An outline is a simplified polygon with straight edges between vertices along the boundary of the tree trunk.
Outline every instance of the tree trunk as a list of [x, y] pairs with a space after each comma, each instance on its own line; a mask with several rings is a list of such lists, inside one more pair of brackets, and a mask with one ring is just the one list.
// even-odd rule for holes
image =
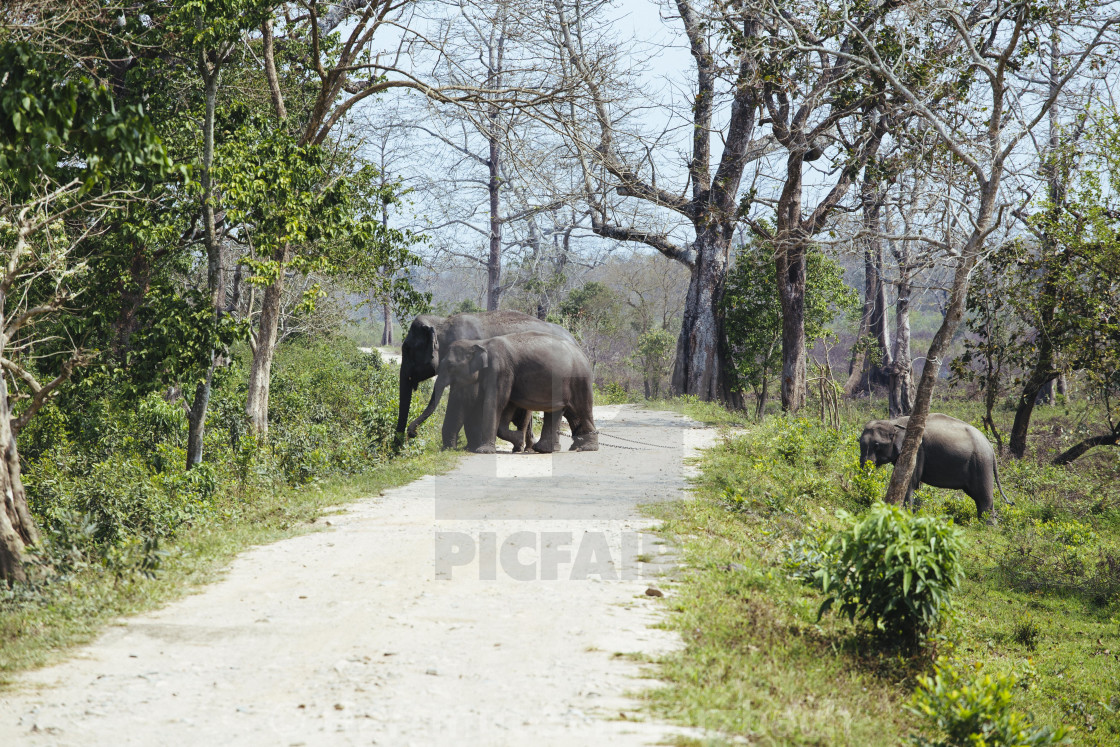
[[487, 311], [495, 311], [499, 309], [501, 286], [501, 248], [502, 226], [500, 215], [500, 195], [501, 181], [499, 173], [500, 148], [498, 140], [491, 136], [489, 144], [489, 178], [488, 183], [490, 218], [489, 252], [487, 264]]
[[969, 286], [969, 276], [978, 261], [982, 243], [992, 222], [993, 208], [999, 185], [998, 179], [994, 178], [984, 185], [978, 217], [972, 236], [962, 249], [955, 272], [949, 300], [942, 322], [930, 345], [910, 416], [900, 455], [895, 464], [885, 501], [899, 504], [905, 499], [910, 487], [916, 464], [917, 452], [921, 442], [930, 410], [932, 396], [945, 354], [962, 320]]
[[[200, 69], [204, 83], [204, 97], [205, 101], [203, 159], [200, 181], [202, 188], [202, 201], [207, 259], [207, 280], [215, 326], [219, 323], [225, 303], [225, 291], [221, 243], [217, 234], [212, 177], [214, 154], [214, 132], [219, 70], [217, 63], [212, 67], [207, 64], [205, 51], [200, 57]], [[188, 441], [186, 468], [190, 469], [201, 462], [206, 417], [213, 373], [217, 358], [216, 351], [211, 351], [211, 360], [205, 377], [198, 385], [193, 403], [188, 415]]]
[[726, 273], [728, 240], [717, 234], [717, 228], [699, 232], [695, 243], [696, 259], [692, 268], [678, 343], [672, 382], [673, 395], [692, 394], [703, 400], [712, 400], [730, 403], [735, 400], [729, 386], [732, 379], [725, 375], [731, 364], [722, 327], [723, 322], [719, 307]]
[[120, 309], [117, 319], [113, 324], [113, 352], [116, 357], [123, 358], [125, 353], [129, 350], [131, 337], [139, 327], [139, 311], [150, 288], [152, 271], [150, 258], [146, 249], [133, 243], [131, 247], [133, 255], [126, 275], [122, 275], [120, 281]]
[[897, 285], [895, 344], [889, 375], [889, 417], [893, 418], [911, 414], [913, 400], [913, 377], [910, 341], [911, 337], [909, 316], [911, 291], [910, 284], [909, 269], [905, 264], [900, 262], [900, 275]]
[[391, 306], [387, 300], [382, 303], [383, 331], [380, 346], [388, 346], [392, 345], [394, 341], [393, 336], [393, 322], [391, 312]]
[[[868, 180], [873, 177], [865, 177], [861, 193], [861, 199], [865, 237], [863, 250], [865, 275], [864, 302], [859, 335], [849, 368], [849, 376], [844, 386], [844, 394], [849, 396], [862, 389], [889, 385], [892, 359], [886, 308], [886, 293], [882, 270], [883, 264], [882, 230], [880, 217], [882, 202], [877, 183]], [[866, 337], [870, 337], [877, 342], [877, 354], [870, 354], [861, 343]], [[865, 172], [872, 173], [873, 169], [869, 166]]]
[[782, 354], [781, 399], [783, 411], [797, 413], [806, 401], [807, 353], [804, 331], [805, 249], [803, 241], [788, 240], [780, 244], [776, 255], [777, 278], [782, 316]]
[[[501, 143], [499, 129], [500, 107], [496, 104], [491, 104], [487, 114], [489, 129], [487, 136], [489, 149], [487, 166], [489, 170], [488, 188], [490, 216], [489, 254], [487, 264], [487, 311], [499, 310], [501, 290], [501, 250], [502, 228], [500, 194], [502, 185], [501, 172]], [[505, 18], [503, 13], [501, 23], [491, 27], [491, 36], [488, 48], [488, 70], [487, 81], [494, 88], [501, 87], [504, 61]]]
[[[1042, 235], [1042, 250], [1044, 257], [1044, 275], [1039, 296], [1040, 315], [1037, 327], [1038, 355], [1021, 393], [1009, 441], [1009, 452], [1013, 458], [1020, 459], [1025, 455], [1030, 421], [1039, 393], [1043, 386], [1055, 376], [1054, 365], [1053, 327], [1057, 300], [1057, 276], [1061, 271], [1061, 259], [1051, 233], [1047, 232]], [[1051, 221], [1055, 222], [1059, 217], [1059, 208], [1064, 196], [1058, 164], [1054, 162], [1060, 146], [1061, 130], [1056, 106], [1049, 111], [1049, 148], [1050, 161], [1044, 165], [1051, 213]], [[1050, 92], [1053, 96], [1062, 76], [1059, 40], [1056, 30], [1051, 39]]]
[[198, 383], [192, 404], [188, 414], [188, 436], [186, 466], [189, 470], [200, 463], [202, 459], [205, 423], [209, 400], [213, 373], [215, 368], [216, 356], [212, 350], [212, 361], [203, 380]]
[[246, 411], [252, 431], [260, 437], [266, 437], [268, 429], [269, 393], [271, 373], [271, 366], [274, 356], [281, 313], [281, 305], [284, 282], [283, 264], [289, 260], [287, 246], [275, 253], [273, 260], [281, 264], [280, 271], [276, 279], [266, 289], [263, 295], [261, 312], [254, 341], [246, 407]]
[[[0, 580], [10, 584], [26, 582], [26, 572], [24, 568], [26, 547], [39, 543], [39, 533], [28, 509], [24, 487], [21, 480], [20, 463], [15, 432], [11, 426], [11, 405], [8, 394], [6, 376], [0, 374], [0, 489], [4, 507], [0, 511]], [[3, 308], [6, 298], [0, 293], [0, 328], [4, 322]], [[4, 342], [0, 337], [0, 352]]]

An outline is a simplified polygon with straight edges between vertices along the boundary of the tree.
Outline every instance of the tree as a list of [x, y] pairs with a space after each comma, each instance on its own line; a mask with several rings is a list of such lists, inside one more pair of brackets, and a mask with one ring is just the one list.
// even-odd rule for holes
[[[583, 101], [557, 113], [568, 144], [581, 167], [583, 198], [589, 205], [592, 230], [603, 238], [643, 243], [689, 268], [690, 276], [672, 381], [672, 391], [729, 402], [733, 397], [720, 305], [731, 237], [739, 219], [739, 188], [747, 164], [763, 156], [771, 142], [753, 143], [759, 103], [756, 93], [759, 74], [747, 42], [758, 34], [757, 22], [746, 14], [731, 19], [738, 25], [733, 33], [716, 33], [711, 23], [723, 24], [717, 16], [705, 16], [692, 0], [678, 0], [676, 6], [695, 66], [690, 101], [691, 144], [686, 174], [677, 189], [664, 188], [658, 164], [647, 155], [660, 151], [658, 139], [628, 134], [622, 129], [634, 119], [621, 112], [621, 91], [627, 91], [630, 82], [620, 78], [620, 49], [610, 39], [596, 38], [602, 31], [601, 4], [585, 5], [555, 0], [557, 42], [564, 51], [563, 70], [582, 89]], [[693, 239], [684, 242], [658, 211], [670, 211], [688, 225]], [[713, 134], [723, 145], [722, 152], [713, 164]]]
[[[172, 164], [140, 107], [115, 108], [107, 88], [73, 68], [72, 60], [44, 53], [26, 40], [26, 28], [6, 14], [0, 17], [0, 68], [5, 71], [0, 93], [0, 245], [5, 247], [0, 277], [0, 447], [0, 489], [5, 497], [0, 515], [0, 579], [12, 583], [26, 580], [25, 549], [40, 539], [27, 507], [17, 442], [20, 430], [91, 354], [77, 346], [64, 347], [52, 361], [41, 348], [54, 336], [47, 332], [82, 294], [85, 265], [77, 255], [82, 242], [98, 229], [103, 215], [138, 195], [114, 185], [117, 175], [154, 164], [169, 172]], [[49, 33], [57, 29], [40, 27], [34, 31]], [[43, 372], [50, 372], [50, 380], [40, 381]]]
[[[1079, 110], [1067, 127], [1063, 125], [1059, 103], [1057, 98], [1048, 113], [1048, 137], [1038, 149], [1039, 175], [1044, 181], [1045, 194], [1033, 216], [1025, 205], [1014, 212], [1040, 245], [1032, 262], [1036, 291], [1024, 284], [1020, 289], [1027, 303], [1019, 305], [1020, 311], [1036, 331], [1028, 374], [1024, 379], [1010, 436], [1009, 451], [1014, 458], [1022, 458], [1025, 454], [1029, 425], [1034, 408], [1045, 388], [1061, 375], [1061, 348], [1066, 337], [1077, 326], [1064, 323], [1063, 302], [1064, 284], [1079, 271], [1067, 266], [1071, 255], [1063, 246], [1064, 223], [1070, 220], [1081, 222], [1080, 207], [1069, 204], [1071, 188], [1076, 188], [1079, 170], [1086, 161], [1080, 145], [1090, 119], [1087, 111]], [[1051, 21], [1056, 25], [1047, 45], [1048, 63], [1042, 72], [1052, 93], [1059, 93], [1070, 53], [1063, 53], [1061, 36], [1056, 29], [1065, 19], [1056, 12]], [[1092, 98], [1093, 87], [1115, 66], [1102, 64], [1081, 92]], [[1079, 96], [1078, 109], [1085, 99]], [[1074, 46], [1073, 57], [1078, 54], [1078, 47]]]
[[[771, 278], [770, 270], [773, 260], [773, 249], [764, 241], [756, 240], [738, 248], [733, 269], [729, 272], [723, 300], [729, 348], [734, 362], [735, 385], [737, 392], [744, 392], [749, 386], [755, 394], [755, 417], [762, 418], [769, 391], [769, 383], [781, 365], [781, 345], [783, 330], [781, 297]], [[829, 335], [828, 328], [838, 314], [853, 311], [859, 302], [855, 291], [843, 281], [842, 269], [818, 250], [813, 250], [806, 259], [805, 332], [811, 349], [813, 342]]]
[[[540, 86], [529, 88], [503, 85], [499, 79], [480, 85], [473, 81], [426, 82], [408, 64], [414, 52], [427, 44], [410, 23], [417, 3], [397, 0], [350, 0], [336, 3], [302, 0], [283, 4], [285, 8], [299, 8], [298, 13], [271, 18], [261, 23], [262, 63], [278, 125], [286, 130], [298, 146], [328, 149], [330, 136], [349, 121], [357, 106], [375, 95], [399, 88], [417, 91], [432, 99], [448, 105], [483, 105], [495, 110], [532, 106], [555, 97], [553, 90]], [[256, 328], [246, 410], [252, 428], [260, 434], [267, 431], [268, 388], [287, 266], [294, 261], [299, 247], [285, 241], [260, 260], [267, 274], [258, 274], [257, 281], [268, 279]], [[387, 39], [393, 48], [378, 50], [380, 39]], [[293, 80], [287, 91], [282, 83]]]
[[[963, 242], [943, 247], [953, 258], [954, 274], [944, 318], [930, 345], [900, 456], [891, 478], [887, 500], [900, 503], [908, 490], [943, 356], [962, 319], [971, 272], [985, 256], [987, 239], [1001, 226], [1005, 210], [1001, 192], [1002, 180], [1018, 147], [1044, 119], [1064, 85], [1080, 71], [1119, 19], [1113, 2], [1088, 7], [1059, 30], [1050, 8], [1022, 3], [1005, 8], [991, 3], [928, 3], [923, 0], [909, 3], [884, 18], [898, 40], [911, 40], [896, 57], [885, 58], [872, 43], [842, 53], [852, 63], [881, 78], [937, 134], [939, 141], [969, 177], [960, 206], [970, 228]], [[1049, 63], [1043, 40], [1058, 33], [1077, 36], [1079, 52], [1066, 62], [1062, 79], [1039, 88], [1040, 76], [1030, 74]], [[938, 86], [917, 86], [899, 75], [899, 70], [921, 70], [923, 81], [940, 81]], [[934, 99], [945, 105], [944, 99], [931, 93], [942, 87], [957, 89], [952, 106], [930, 107]], [[858, 26], [851, 5], [840, 7], [841, 22], [853, 30]], [[808, 52], [821, 48], [806, 37], [799, 44]]]

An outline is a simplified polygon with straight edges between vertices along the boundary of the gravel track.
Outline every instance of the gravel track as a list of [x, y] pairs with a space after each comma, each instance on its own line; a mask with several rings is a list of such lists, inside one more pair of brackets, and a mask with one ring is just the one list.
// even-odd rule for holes
[[0, 695], [0, 745], [251, 745], [442, 744], [517, 745], [652, 744], [671, 739], [681, 729], [645, 720], [628, 694], [653, 685], [627, 654], [657, 655], [680, 644], [673, 634], [654, 628], [665, 608], [644, 592], [672, 562], [638, 510], [640, 504], [677, 498], [685, 485], [682, 459], [713, 440], [714, 433], [673, 414], [619, 407], [596, 408], [602, 448], [594, 453], [468, 455], [456, 470], [350, 504], [341, 513], [318, 520], [324, 530], [247, 551], [236, 559], [220, 581], [158, 611], [126, 619], [61, 664], [25, 675]]

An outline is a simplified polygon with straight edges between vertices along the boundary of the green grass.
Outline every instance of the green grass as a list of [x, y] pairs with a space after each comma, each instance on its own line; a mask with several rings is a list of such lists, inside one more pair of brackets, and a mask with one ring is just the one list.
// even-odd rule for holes
[[[1120, 559], [1120, 484], [1116, 451], [1104, 450], [1069, 470], [1029, 460], [1000, 464], [1003, 483], [1019, 504], [994, 526], [975, 521], [975, 504], [961, 493], [922, 488], [922, 514], [955, 518], [964, 530], [966, 580], [954, 599], [954, 615], [933, 645], [915, 656], [886, 648], [865, 631], [832, 614], [816, 621], [821, 598], [806, 586], [789, 579], [782, 565], [786, 547], [816, 527], [835, 528], [837, 509], [860, 512], [884, 492], [890, 469], [860, 471], [857, 438], [867, 413], [856, 406], [838, 432], [806, 420], [772, 417], [705, 453], [691, 500], [651, 508], [663, 522], [663, 534], [681, 547], [684, 560], [667, 625], [682, 636], [686, 647], [661, 659], [656, 666], [666, 686], [647, 695], [653, 713], [721, 735], [713, 740], [740, 738], [759, 744], [899, 744], [923, 725], [903, 707], [913, 694], [916, 676], [929, 673], [935, 655], [954, 655], [966, 663], [984, 662], [988, 671], [1015, 673], [1019, 679], [1012, 706], [1035, 716], [1037, 724], [1072, 725], [1074, 744], [1120, 744], [1120, 573], [1112, 587], [1098, 563], [1105, 557]], [[728, 424], [736, 421], [690, 402], [666, 405], [709, 423]], [[934, 408], [973, 420], [975, 404], [941, 403]], [[1043, 408], [1040, 429], [1064, 421], [1059, 408]]]
[[366, 473], [305, 486], [253, 492], [240, 499], [229, 495], [214, 518], [182, 531], [162, 549], [167, 552], [154, 579], [133, 573], [119, 579], [99, 567], [90, 567], [30, 590], [0, 590], [0, 686], [9, 685], [15, 673], [57, 662], [75, 646], [88, 642], [117, 617], [157, 608], [216, 579], [234, 556], [248, 548], [315, 530], [313, 522], [328, 509], [452, 468], [459, 457], [452, 452], [439, 452], [432, 447], [420, 454], [385, 462]]

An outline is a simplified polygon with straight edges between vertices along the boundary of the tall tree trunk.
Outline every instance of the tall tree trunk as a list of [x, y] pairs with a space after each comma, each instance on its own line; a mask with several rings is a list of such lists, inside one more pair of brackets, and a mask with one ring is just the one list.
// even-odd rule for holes
[[382, 301], [383, 331], [380, 346], [388, 346], [392, 345], [394, 341], [393, 336], [393, 321], [391, 313], [391, 304], [387, 301]]
[[[490, 215], [489, 252], [487, 264], [487, 311], [499, 310], [501, 290], [501, 251], [502, 227], [500, 194], [502, 186], [501, 171], [501, 145], [499, 127], [500, 107], [496, 104], [490, 104], [487, 116], [489, 129], [487, 136], [489, 149], [487, 166], [489, 170], [488, 186]], [[505, 25], [504, 6], [499, 6], [503, 13], [500, 23], [492, 26], [488, 54], [488, 82], [493, 89], [501, 86], [504, 61]]]
[[[849, 396], [872, 385], [883, 386], [889, 385], [892, 357], [886, 307], [886, 291], [883, 279], [883, 242], [880, 216], [883, 199], [872, 166], [867, 166], [861, 192], [864, 237], [863, 253], [865, 274], [864, 305], [857, 345], [854, 349], [849, 368], [849, 376], [844, 386], [844, 393]], [[875, 340], [877, 348], [872, 354], [862, 343], [867, 336]]]
[[[1009, 451], [1012, 457], [1019, 459], [1025, 455], [1030, 422], [1039, 392], [1057, 373], [1054, 369], [1055, 352], [1052, 338], [1055, 311], [1057, 306], [1057, 277], [1061, 272], [1061, 259], [1052, 235], [1047, 231], [1042, 234], [1043, 270], [1044, 275], [1039, 296], [1040, 315], [1037, 330], [1037, 357], [1023, 385], [1009, 441]], [[1061, 181], [1061, 170], [1056, 160], [1060, 144], [1061, 130], [1056, 106], [1049, 111], [1049, 125], [1048, 160], [1044, 164], [1052, 222], [1059, 218], [1060, 206], [1064, 200], [1064, 190]], [[1051, 58], [1049, 75], [1051, 97], [1055, 94], [1063, 73], [1061, 69], [1060, 38], [1055, 29], [1051, 39]]]
[[[212, 175], [214, 156], [214, 133], [217, 92], [220, 72], [218, 64], [209, 65], [204, 51], [200, 56], [200, 70], [204, 83], [204, 97], [205, 101], [203, 159], [200, 181], [202, 188], [202, 202], [207, 258], [207, 280], [215, 326], [219, 323], [225, 301], [225, 292], [221, 244], [217, 231]], [[186, 459], [187, 470], [201, 463], [204, 431], [216, 354], [213, 350], [206, 377], [197, 385], [194, 400], [188, 414], [188, 443]]]
[[992, 171], [996, 174], [982, 185], [979, 209], [972, 234], [960, 253], [955, 271], [948, 304], [942, 321], [929, 347], [913, 405], [901, 451], [893, 471], [885, 500], [894, 503], [901, 503], [908, 493], [916, 466], [916, 460], [930, 410], [932, 396], [943, 361], [943, 357], [961, 323], [968, 291], [970, 274], [978, 262], [984, 240], [992, 224], [1002, 168], [1001, 163]]
[[502, 224], [500, 216], [500, 198], [501, 180], [499, 172], [500, 145], [496, 138], [491, 137], [489, 144], [489, 179], [488, 184], [490, 217], [489, 252], [487, 264], [487, 311], [495, 311], [499, 309], [501, 288], [501, 254]]
[[264, 290], [261, 312], [252, 348], [253, 353], [248, 388], [246, 411], [251, 429], [260, 437], [266, 437], [268, 429], [269, 393], [271, 373], [271, 365], [274, 357], [279, 327], [284, 279], [283, 265], [290, 258], [287, 245], [274, 254], [273, 260], [281, 265], [278, 277]]
[[777, 274], [776, 281], [778, 286], [782, 316], [782, 352], [781, 399], [783, 411], [795, 413], [805, 404], [807, 375], [807, 351], [804, 330], [805, 254], [804, 241], [791, 241], [780, 242], [776, 256]]
[[804, 329], [804, 298], [806, 279], [806, 255], [808, 238], [802, 230], [802, 176], [804, 153], [791, 152], [787, 160], [786, 179], [778, 204], [775, 242], [776, 283], [779, 293], [782, 321], [782, 371], [780, 385], [782, 410], [792, 413], [798, 412], [805, 402], [807, 381], [807, 348]]
[[961, 322], [968, 285], [968, 274], [975, 265], [977, 247], [971, 247], [971, 255], [962, 256], [956, 270], [948, 307], [942, 322], [931, 343], [923, 369], [900, 455], [895, 465], [886, 498], [888, 502], [901, 503], [909, 489], [916, 464], [917, 451], [923, 435], [930, 410], [932, 395], [942, 363], [942, 358]]
[[216, 364], [217, 358], [215, 351], [211, 351], [211, 361], [203, 380], [199, 381], [196, 387], [193, 401], [188, 413], [187, 470], [201, 464], [205, 431], [205, 422], [211, 390], [212, 379]]
[[728, 241], [714, 228], [699, 232], [695, 243], [696, 259], [691, 272], [672, 380], [672, 390], [675, 395], [690, 394], [705, 400], [732, 402], [731, 378], [726, 375], [730, 365], [720, 308], [727, 262], [727, 247]]
[[[1045, 384], [1054, 377], [1053, 362], [1053, 346], [1044, 326], [1039, 329], [1038, 354], [1034, 365], [1024, 383], [1020, 396], [1009, 440], [1009, 452], [1013, 458], [1021, 458], [1025, 455], [1030, 421], [1040, 392]], [[1044, 299], [1043, 318], [1043, 325], [1049, 326], [1052, 320], [1054, 309]], [[1043, 288], [1050, 285], [1049, 276]]]
[[893, 418], [911, 414], [913, 399], [913, 385], [910, 320], [909, 316], [911, 287], [907, 253], [905, 262], [900, 262], [899, 279], [897, 285], [895, 345], [889, 375], [889, 417]]
[[[11, 424], [11, 403], [8, 392], [6, 375], [0, 372], [0, 499], [2, 503], [0, 510], [0, 580], [9, 584], [26, 582], [27, 578], [24, 567], [26, 547], [39, 543], [39, 533], [28, 509], [24, 487], [21, 479], [20, 462], [16, 440], [16, 433]], [[5, 326], [6, 295], [0, 292], [0, 330]], [[0, 334], [0, 355], [4, 354], [5, 337]], [[21, 253], [21, 249], [17, 248], [16, 253]]]

